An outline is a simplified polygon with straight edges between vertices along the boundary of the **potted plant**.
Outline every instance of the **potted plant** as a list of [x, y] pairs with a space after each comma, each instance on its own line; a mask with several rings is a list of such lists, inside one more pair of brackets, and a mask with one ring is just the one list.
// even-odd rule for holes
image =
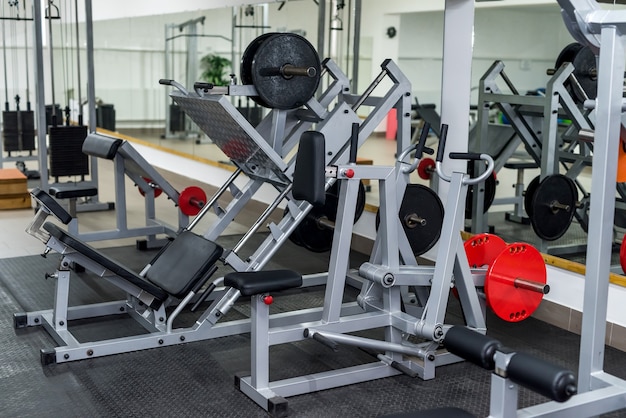
[[202, 72], [200, 78], [203, 80], [216, 86], [229, 85], [229, 80], [227, 76], [227, 69], [232, 65], [230, 60], [215, 54], [208, 54], [201, 58], [200, 65]]

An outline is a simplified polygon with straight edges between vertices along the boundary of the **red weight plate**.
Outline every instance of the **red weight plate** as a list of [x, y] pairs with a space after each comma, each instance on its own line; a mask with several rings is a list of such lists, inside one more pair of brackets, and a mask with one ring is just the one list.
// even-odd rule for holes
[[430, 158], [423, 158], [419, 163], [417, 168], [417, 172], [420, 178], [425, 180], [429, 180], [432, 175], [432, 171], [436, 164], [434, 160]]
[[620, 263], [623, 271], [626, 273], [626, 233], [623, 238], [622, 243], [620, 247]]
[[546, 266], [542, 256], [534, 247], [524, 243], [514, 243], [505, 247], [501, 254], [493, 261], [487, 271], [484, 288], [487, 301], [493, 312], [502, 319], [509, 322], [519, 322], [529, 317], [539, 305], [543, 297], [543, 293], [524, 289], [515, 286], [515, 279], [523, 279], [541, 284], [546, 284], [547, 278]]
[[[162, 189], [159, 187], [154, 187], [154, 196], [155, 198], [159, 197], [162, 193]], [[153, 183], [152, 179], [146, 177], [142, 177], [142, 178], [145, 182], [149, 184], [153, 184]], [[143, 196], [145, 197], [145, 192], [139, 187], [138, 186], [139, 193]]]
[[491, 265], [496, 258], [504, 249], [507, 245], [503, 239], [496, 235], [485, 233], [476, 235], [469, 239], [464, 244], [465, 252], [466, 252], [469, 264], [471, 268], [478, 268]]
[[206, 202], [207, 198], [205, 192], [200, 188], [196, 186], [189, 186], [183, 190], [180, 194], [178, 202], [179, 207], [182, 213], [188, 216], [194, 216], [198, 214]]

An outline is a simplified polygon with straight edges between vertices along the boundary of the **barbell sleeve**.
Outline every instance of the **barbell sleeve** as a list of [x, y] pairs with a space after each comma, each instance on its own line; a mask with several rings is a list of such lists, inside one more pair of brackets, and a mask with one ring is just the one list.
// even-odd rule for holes
[[515, 287], [522, 289], [531, 291], [543, 294], [547, 294], [550, 290], [550, 286], [548, 284], [534, 281], [521, 278], [515, 278], [513, 281]]
[[293, 76], [314, 78], [317, 74], [317, 71], [315, 67], [300, 67], [287, 64], [280, 67], [268, 68], [264, 68], [260, 69], [259, 74], [265, 77], [277, 76], [281, 76], [286, 78], [295, 77]]

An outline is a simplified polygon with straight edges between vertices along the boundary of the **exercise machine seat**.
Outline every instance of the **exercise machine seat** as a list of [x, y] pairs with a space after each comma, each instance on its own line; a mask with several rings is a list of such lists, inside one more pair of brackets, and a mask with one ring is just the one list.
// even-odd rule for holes
[[153, 304], [153, 308], [157, 307], [169, 297], [168, 293], [117, 262], [109, 258], [89, 245], [79, 239], [72, 236], [51, 222], [46, 222], [43, 226], [44, 229], [60, 242], [67, 245], [105, 268], [113, 273], [154, 296], [157, 303]]
[[271, 271], [261, 271], [235, 272], [227, 274], [224, 278], [224, 285], [238, 289], [242, 296], [247, 296], [284, 290], [291, 288], [300, 287], [302, 284], [302, 277], [299, 273], [289, 270], [275, 270]]
[[219, 259], [223, 252], [223, 248], [211, 241], [184, 229], [175, 239], [171, 241], [157, 254], [145, 276], [149, 281], [177, 298], [182, 298], [189, 292], [196, 283], [207, 275], [211, 268]]
[[81, 197], [90, 197], [98, 195], [98, 189], [95, 187], [84, 187], [78, 183], [66, 183], [64, 184], [57, 184], [49, 188], [49, 194], [59, 199], [75, 199]]

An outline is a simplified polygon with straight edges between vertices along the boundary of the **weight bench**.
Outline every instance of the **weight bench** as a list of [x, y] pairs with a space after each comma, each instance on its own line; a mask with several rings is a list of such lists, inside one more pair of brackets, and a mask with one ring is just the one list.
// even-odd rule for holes
[[[150, 332], [172, 332], [172, 321], [200, 290], [217, 269], [215, 265], [223, 253], [222, 247], [188, 230], [184, 230], [164, 247], [140, 273], [134, 272], [52, 223], [44, 221], [51, 213], [66, 225], [72, 218], [53, 198], [38, 188], [30, 192], [40, 205], [40, 209], [27, 231], [46, 244], [44, 256], [53, 250], [63, 256], [55, 273], [47, 276], [56, 279], [54, 308], [49, 310], [14, 314], [14, 328], [43, 325], [61, 347], [50, 350], [41, 350], [41, 360], [44, 365], [65, 361], [134, 350], [132, 337], [118, 341], [114, 352], [110, 347], [103, 348], [97, 343], [80, 343], [68, 329], [68, 321], [116, 314], [127, 313], [136, 319]], [[72, 263], [78, 264], [100, 277], [110, 282], [125, 292], [127, 296], [125, 300], [72, 307], [68, 306], [70, 279], [70, 267]], [[180, 300], [178, 306], [168, 319], [165, 308]]]
[[[453, 326], [447, 332], [443, 341], [443, 345], [448, 351], [492, 372], [491, 389], [490, 416], [497, 417], [512, 417], [517, 416], [518, 384], [523, 386], [557, 402], [564, 402], [577, 393], [576, 379], [573, 372], [533, 356], [523, 353], [517, 353], [510, 349], [502, 346], [499, 341], [462, 326]], [[474, 418], [474, 415], [460, 408], [442, 408], [436, 409], [387, 415], [382, 418]]]

